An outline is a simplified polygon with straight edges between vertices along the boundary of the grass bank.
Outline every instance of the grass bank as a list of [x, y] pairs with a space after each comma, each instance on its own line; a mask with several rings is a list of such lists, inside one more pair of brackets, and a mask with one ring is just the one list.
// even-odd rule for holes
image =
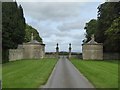
[[75, 66], [88, 80], [97, 88], [118, 88], [118, 61], [113, 60], [109, 61], [85, 61], [76, 59], [72, 59], [71, 61]]
[[56, 59], [51, 59], [45, 58], [47, 59], [39, 60], [23, 60], [15, 61], [4, 64], [3, 64], [2, 68], [3, 88], [36, 88], [40, 87], [40, 86], [45, 84], [49, 77], [49, 76], [51, 73], [57, 61]]

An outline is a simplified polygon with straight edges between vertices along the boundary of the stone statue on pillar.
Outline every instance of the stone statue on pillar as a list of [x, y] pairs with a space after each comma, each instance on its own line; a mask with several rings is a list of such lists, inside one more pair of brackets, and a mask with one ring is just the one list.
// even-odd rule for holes
[[58, 59], [59, 53], [59, 49], [58, 44], [57, 42], [56, 52], [56, 56]]
[[71, 58], [71, 48], [72, 50], [71, 46], [71, 42], [69, 45], [69, 58]]
[[94, 34], [91, 36], [91, 40], [87, 43], [92, 44], [97, 44], [97, 41], [96, 43]]
[[95, 38], [94, 33], [91, 37], [91, 40], [94, 41], [95, 41]]

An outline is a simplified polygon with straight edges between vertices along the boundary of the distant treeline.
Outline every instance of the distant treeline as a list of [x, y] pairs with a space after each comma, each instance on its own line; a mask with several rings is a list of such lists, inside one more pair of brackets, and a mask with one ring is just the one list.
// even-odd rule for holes
[[104, 48], [104, 52], [120, 52], [120, 1], [118, 2], [106, 2], [100, 5], [99, 4], [98, 11], [98, 17], [97, 19], [93, 19], [91, 20], [87, 23], [86, 24], [85, 29], [87, 33], [86, 36], [87, 40], [83, 40], [83, 44], [84, 43], [88, 42], [91, 38], [91, 35], [94, 34], [95, 36], [95, 40], [99, 43], [103, 43]]
[[[59, 55], [68, 55], [70, 53], [68, 52], [59, 52]], [[82, 53], [75, 52], [71, 52], [71, 55], [82, 55]], [[45, 54], [49, 55], [50, 54], [55, 54], [57, 52], [46, 52]]]

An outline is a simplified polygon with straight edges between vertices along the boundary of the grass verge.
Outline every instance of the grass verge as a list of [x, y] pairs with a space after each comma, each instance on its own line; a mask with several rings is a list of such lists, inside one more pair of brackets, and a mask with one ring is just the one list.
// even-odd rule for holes
[[75, 66], [88, 80], [97, 88], [118, 88], [118, 61], [113, 60], [109, 61], [85, 61], [76, 59], [72, 59], [71, 61]]
[[0, 82], [2, 79], [2, 64], [0, 62]]
[[57, 61], [58, 60], [51, 58], [53, 59], [44, 58], [46, 59], [40, 60], [23, 60], [15, 61], [4, 64], [3, 63], [2, 70], [2, 74], [3, 78], [2, 76], [3, 79], [2, 80], [3, 88], [36, 88], [40, 87], [40, 86], [45, 84], [49, 77], [49, 76], [51, 73]]

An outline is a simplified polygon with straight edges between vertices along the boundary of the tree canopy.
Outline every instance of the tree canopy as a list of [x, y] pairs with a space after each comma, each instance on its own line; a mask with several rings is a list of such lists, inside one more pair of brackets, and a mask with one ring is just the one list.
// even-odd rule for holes
[[114, 52], [115, 51], [120, 52], [120, 46], [119, 48], [120, 44], [120, 17], [118, 18], [116, 18], [112, 23], [110, 27], [105, 31], [106, 39], [104, 44], [106, 47], [105, 46], [106, 51], [109, 51], [107, 52], [112, 51]]
[[106, 2], [102, 4], [98, 7], [98, 17], [96, 21], [96, 24], [90, 24], [94, 22], [89, 21], [91, 22], [87, 23], [85, 28], [86, 30], [86, 32], [88, 36], [86, 36], [87, 40], [89, 40], [90, 36], [90, 35], [94, 33], [95, 35], [95, 40], [99, 43], [103, 43], [105, 53], [106, 52], [120, 52], [120, 42], [119, 44], [120, 40], [120, 36], [119, 38], [120, 34], [120, 1], [118, 2]]
[[18, 45], [18, 44], [22, 44], [24, 42], [29, 42], [31, 39], [31, 33], [35, 34], [34, 35], [34, 39], [35, 39], [40, 42], [42, 42], [42, 40], [40, 36], [39, 35], [38, 31], [32, 27], [26, 24], [25, 21], [23, 10], [23, 9], [21, 5], [19, 7], [16, 2], [3, 2], [2, 5], [2, 57], [3, 63], [7, 61], [6, 60], [8, 61], [8, 53], [9, 55], [8, 50], [11, 49], [16, 49]]
[[87, 24], [86, 22], [86, 25], [84, 29], [86, 29], [86, 38], [87, 38], [86, 42], [90, 41], [91, 37], [91, 35], [95, 33], [97, 29], [97, 20], [95, 19], [90, 20]]
[[34, 36], [33, 37], [34, 39], [40, 42], [42, 42], [42, 39], [39, 35], [38, 31], [34, 28], [31, 26], [27, 24], [26, 23], [25, 35], [24, 42], [29, 42], [31, 39], [31, 34], [32, 32]]
[[24, 41], [25, 31], [25, 19], [23, 14], [23, 10], [21, 6], [18, 6], [16, 2], [3, 2], [2, 5], [2, 48], [4, 49], [17, 48], [17, 45], [22, 43]]
[[17, 3], [15, 2], [3, 2], [2, 5], [2, 57], [3, 63], [7, 61], [8, 61], [8, 57], [9, 53], [8, 54], [8, 49], [12, 49], [17, 48], [18, 44], [22, 44], [24, 40], [25, 34], [25, 20], [22, 7], [17, 5]]
[[120, 2], [106, 2], [102, 4], [98, 7], [98, 29], [96, 33], [96, 38], [97, 42], [104, 43], [104, 42], [106, 39], [107, 38], [105, 34], [104, 34], [106, 30], [110, 27], [113, 21], [114, 20], [119, 17], [120, 13], [119, 15], [120, 9]]

